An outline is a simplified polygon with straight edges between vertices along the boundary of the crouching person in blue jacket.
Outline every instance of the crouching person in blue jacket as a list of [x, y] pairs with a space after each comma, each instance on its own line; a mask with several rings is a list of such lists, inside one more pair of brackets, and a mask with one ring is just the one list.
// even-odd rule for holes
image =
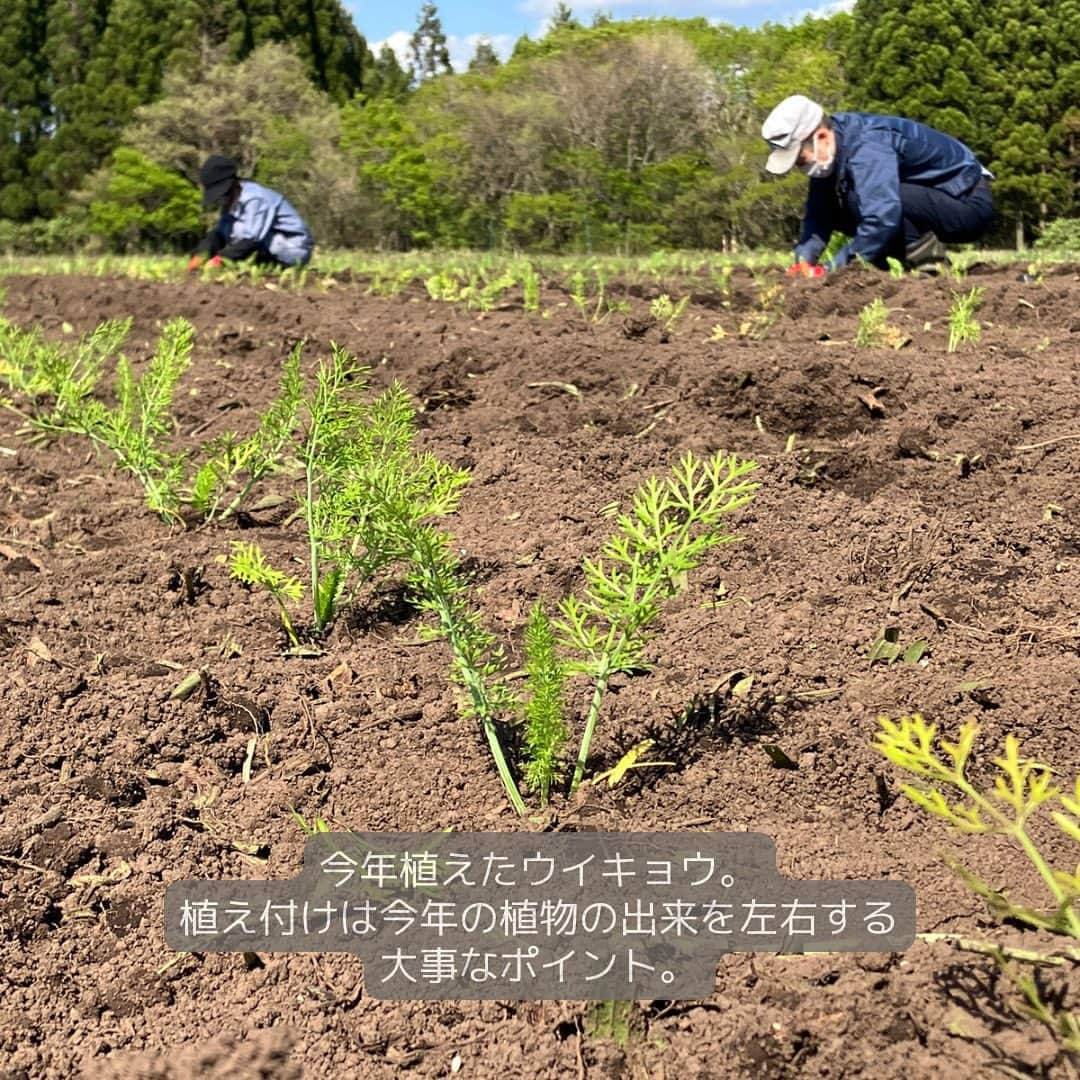
[[802, 228], [790, 273], [823, 274], [827, 268], [817, 264], [835, 230], [853, 238], [832, 259], [828, 269], [838, 268], [858, 257], [884, 270], [890, 257], [911, 268], [945, 258], [945, 243], [972, 243], [983, 237], [993, 221], [992, 176], [965, 144], [928, 126], [905, 118], [856, 112], [839, 112], [827, 117], [821, 106], [800, 94], [781, 101], [764, 122], [761, 133], [772, 149], [765, 166], [770, 173], [785, 174], [796, 166], [811, 179]]
[[236, 162], [227, 157], [212, 154], [201, 167], [199, 180], [204, 192], [204, 207], [221, 207], [220, 219], [203, 239], [189, 261], [188, 269], [194, 271], [205, 265], [220, 266], [223, 260], [241, 260], [251, 258], [260, 263], [284, 267], [303, 266], [310, 261], [314, 244], [311, 231], [295, 209], [282, 195], [253, 181], [238, 179]]

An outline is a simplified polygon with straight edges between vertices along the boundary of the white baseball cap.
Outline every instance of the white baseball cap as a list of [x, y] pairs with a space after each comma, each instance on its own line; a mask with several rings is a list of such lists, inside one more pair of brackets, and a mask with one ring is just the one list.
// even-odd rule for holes
[[783, 174], [789, 171], [797, 161], [803, 142], [815, 132], [824, 118], [824, 111], [822, 107], [805, 96], [795, 95], [785, 99], [776, 106], [762, 125], [761, 133], [772, 149], [766, 163], [766, 169], [773, 174]]

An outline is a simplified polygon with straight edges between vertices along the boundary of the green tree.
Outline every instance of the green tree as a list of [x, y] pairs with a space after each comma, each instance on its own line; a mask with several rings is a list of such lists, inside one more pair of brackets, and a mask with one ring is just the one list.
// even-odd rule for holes
[[1001, 216], [1013, 220], [1020, 244], [1024, 241], [1025, 226], [1066, 210], [1076, 202], [1076, 173], [1069, 166], [1069, 130], [1080, 84], [1080, 40], [1076, 33], [1080, 12], [1077, 0], [1005, 0], [992, 6], [964, 0], [860, 0], [854, 10], [849, 56], [871, 58], [851, 66], [854, 100], [859, 107], [903, 115], [927, 123], [966, 142], [995, 174], [995, 201]]
[[1061, 69], [1080, 61], [1080, 45], [1074, 20], [1070, 28], [1061, 23], [1062, 9], [1071, 9], [1072, 18], [1080, 18], [1076, 4], [1062, 4], [1053, 0], [1002, 0], [974, 38], [985, 59], [980, 81], [980, 106], [991, 122], [988, 165], [995, 174], [995, 199], [1001, 212], [1014, 219], [1018, 247], [1025, 241], [1025, 224], [1043, 224], [1052, 216], [1066, 211], [1073, 202], [1075, 187], [1062, 155], [1060, 134], [1066, 108], [1077, 101], [1065, 102], [1057, 92]]
[[[56, 125], [49, 141], [42, 143], [34, 159], [35, 172], [49, 179], [49, 193], [43, 196], [42, 211], [55, 212], [71, 190], [117, 146], [120, 133], [138, 105], [155, 97], [160, 93], [162, 70], [173, 45], [173, 17], [181, 9], [169, 0], [109, 0], [106, 19], [80, 27], [62, 0], [52, 5], [52, 28], [57, 35], [49, 44], [55, 48], [53, 91]], [[90, 46], [71, 71], [66, 66], [81, 39]]]
[[574, 29], [581, 29], [581, 24], [574, 16], [571, 8], [560, 0], [550, 20], [549, 27], [551, 31]]
[[112, 249], [122, 251], [134, 249], [192, 247], [204, 230], [199, 190], [178, 174], [163, 168], [135, 150], [121, 146], [113, 153], [110, 167], [97, 197], [89, 204], [90, 232], [105, 240]]
[[340, 0], [252, 0], [246, 9], [251, 12], [250, 46], [237, 55], [241, 58], [258, 46], [271, 42], [288, 44], [304, 64], [313, 83], [339, 105], [364, 89], [364, 70], [372, 66], [373, 60], [364, 38], [360, 35]]
[[405, 104], [385, 98], [347, 105], [342, 114], [342, 146], [359, 171], [362, 191], [380, 206], [378, 243], [382, 246], [404, 248], [436, 245], [465, 246], [473, 239], [468, 233], [467, 188], [458, 172], [464, 148], [448, 122], [446, 113], [423, 94], [424, 87]]
[[386, 97], [400, 99], [407, 95], [411, 82], [411, 72], [402, 68], [393, 49], [384, 44], [381, 48], [378, 55], [373, 61], [365, 86], [365, 93], [370, 97]]
[[452, 70], [445, 36], [436, 6], [431, 0], [427, 0], [421, 8], [418, 18], [418, 24], [410, 39], [410, 49], [413, 60], [412, 69], [415, 77], [420, 83], [441, 74], [447, 74]]
[[388, 244], [487, 243], [497, 235], [521, 247], [644, 250], [661, 243], [734, 248], [757, 243], [789, 243], [796, 230], [806, 185], [800, 176], [779, 182], [765, 174], [760, 128], [764, 113], [782, 97], [800, 90], [817, 96], [830, 109], [846, 104], [842, 54], [851, 20], [843, 15], [754, 31], [710, 24], [706, 19], [630, 20], [518, 40], [511, 60], [492, 70], [427, 80], [394, 110], [348, 109], [347, 135], [368, 193], [382, 202], [382, 228]]
[[478, 41], [474, 55], [468, 65], [468, 72], [489, 73], [500, 66], [500, 61], [490, 40], [486, 38], [482, 38]]
[[34, 173], [32, 161], [53, 120], [48, 96], [49, 78], [43, 50], [46, 36], [47, 20], [39, 0], [7, 0], [0, 12], [0, 216], [25, 221], [39, 211], [47, 187]]
[[340, 104], [363, 88], [364, 74], [375, 62], [339, 0], [35, 0], [7, 0], [0, 13], [0, 215], [16, 218], [55, 213], [90, 172], [108, 159], [136, 108], [160, 96], [166, 71], [194, 80], [218, 60], [240, 61], [264, 42], [291, 42], [313, 83]]

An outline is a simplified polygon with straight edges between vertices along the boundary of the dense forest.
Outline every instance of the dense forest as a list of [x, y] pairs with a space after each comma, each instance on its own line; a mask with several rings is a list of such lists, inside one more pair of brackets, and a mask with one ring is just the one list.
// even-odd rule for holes
[[789, 241], [800, 210], [804, 180], [767, 176], [759, 125], [773, 104], [790, 93], [807, 93], [826, 106], [898, 113], [930, 123], [965, 140], [995, 174], [1001, 242], [1034, 238], [1048, 223], [1080, 212], [1080, 0], [858, 0], [852, 13], [750, 30], [693, 19], [614, 20], [600, 15], [584, 27], [564, 4], [541, 39], [520, 38], [505, 64], [485, 42], [464, 72], [452, 72], [437, 7], [426, 2], [417, 15], [411, 63], [403, 66], [388, 48], [376, 56], [337, 0], [9, 0], [0, 11], [0, 250], [184, 250], [207, 225], [195, 181], [200, 162], [211, 151], [236, 156], [243, 173], [285, 192], [306, 216], [323, 246], [401, 249], [430, 246], [638, 252], [661, 248], [740, 249]]

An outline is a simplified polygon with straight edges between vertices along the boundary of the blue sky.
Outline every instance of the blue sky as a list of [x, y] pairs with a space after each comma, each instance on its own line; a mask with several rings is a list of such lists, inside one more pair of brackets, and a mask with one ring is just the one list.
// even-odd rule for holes
[[[435, 0], [455, 69], [463, 69], [473, 55], [478, 41], [486, 37], [501, 57], [507, 58], [517, 38], [526, 33], [534, 39], [542, 36], [559, 0]], [[669, 16], [678, 18], [703, 17], [716, 21], [743, 26], [756, 26], [766, 22], [798, 21], [809, 13], [827, 13], [838, 9], [851, 10], [853, 0], [706, 0], [577, 0], [568, 4], [577, 19], [588, 26], [597, 10], [602, 11], [619, 20], [641, 17]], [[412, 0], [413, 8], [398, 4], [374, 3], [369, 0], [344, 0], [358, 29], [375, 52], [386, 42], [404, 62], [408, 57], [408, 40], [415, 28], [422, 0]]]

